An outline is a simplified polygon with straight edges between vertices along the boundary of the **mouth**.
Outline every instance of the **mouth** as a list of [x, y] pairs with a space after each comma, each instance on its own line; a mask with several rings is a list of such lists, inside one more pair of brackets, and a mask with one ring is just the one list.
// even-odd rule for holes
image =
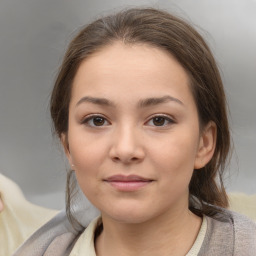
[[153, 182], [153, 180], [151, 179], [145, 178], [140, 176], [134, 175], [124, 176], [126, 175], [113, 175], [115, 176], [111, 176], [106, 179], [103, 181], [110, 185], [116, 189], [120, 191], [132, 192], [133, 191], [139, 190], [145, 187]]

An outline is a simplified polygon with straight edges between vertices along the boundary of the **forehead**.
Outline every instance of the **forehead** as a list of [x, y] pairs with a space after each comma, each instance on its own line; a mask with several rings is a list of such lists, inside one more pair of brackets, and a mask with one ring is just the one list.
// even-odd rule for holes
[[96, 94], [104, 97], [106, 93], [113, 92], [127, 95], [132, 92], [133, 96], [147, 93], [147, 96], [156, 96], [157, 93], [161, 94], [167, 91], [174, 94], [180, 94], [184, 96], [190, 94], [189, 78], [185, 70], [173, 56], [166, 51], [146, 44], [140, 44], [126, 45], [121, 42], [117, 42], [103, 48], [84, 60], [80, 65], [74, 79], [71, 100], [75, 98], [77, 99], [85, 94]]

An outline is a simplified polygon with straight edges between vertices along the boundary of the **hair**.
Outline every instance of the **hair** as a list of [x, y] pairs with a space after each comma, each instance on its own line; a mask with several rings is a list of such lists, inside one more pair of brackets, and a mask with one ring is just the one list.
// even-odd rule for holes
[[[71, 42], [65, 55], [56, 80], [52, 93], [50, 104], [51, 115], [55, 131], [60, 138], [62, 134], [67, 134], [68, 130], [69, 106], [73, 81], [81, 62], [96, 52], [107, 46], [119, 41], [129, 45], [138, 44], [144, 44], [159, 48], [174, 56], [186, 71], [190, 79], [190, 86], [197, 108], [201, 130], [210, 121], [215, 122], [217, 129], [216, 148], [213, 156], [207, 165], [199, 170], [194, 170], [189, 186], [189, 207], [191, 211], [198, 215], [205, 214], [209, 216], [215, 216], [219, 211], [220, 207], [226, 208], [228, 205], [227, 195], [223, 183], [223, 177], [229, 154], [230, 144], [230, 135], [227, 114], [227, 104], [223, 86], [220, 74], [212, 53], [203, 38], [193, 27], [183, 20], [165, 11], [149, 8], [132, 8], [98, 19], [82, 29], [78, 34]], [[70, 211], [71, 189], [69, 184], [71, 175], [69, 171], [67, 182], [67, 212], [69, 217], [72, 218]]]

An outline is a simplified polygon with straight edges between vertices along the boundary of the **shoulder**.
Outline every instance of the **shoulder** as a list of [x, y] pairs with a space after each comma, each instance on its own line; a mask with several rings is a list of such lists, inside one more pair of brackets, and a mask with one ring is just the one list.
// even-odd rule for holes
[[241, 215], [241, 214], [224, 209], [217, 209], [221, 212], [213, 217], [207, 216], [207, 230], [205, 238], [199, 255], [206, 255], [217, 256], [222, 255], [247, 256], [251, 256], [256, 255], [256, 224], [251, 220], [245, 216]]
[[249, 253], [245, 255], [256, 255], [256, 223], [254, 222], [250, 219], [245, 216], [235, 212], [230, 212], [232, 218], [234, 229], [234, 234], [235, 242], [234, 246], [235, 252], [239, 252], [242, 256], [242, 251], [246, 251]]
[[[250, 236], [251, 238], [254, 234], [254, 238], [256, 239], [256, 223], [251, 219], [246, 216], [236, 212], [225, 209], [222, 209], [224, 218], [223, 217], [223, 222], [229, 222], [234, 230], [234, 234], [235, 238], [240, 238], [241, 234], [242, 235], [244, 239], [246, 236]], [[219, 220], [220, 222], [222, 221], [220, 220]]]

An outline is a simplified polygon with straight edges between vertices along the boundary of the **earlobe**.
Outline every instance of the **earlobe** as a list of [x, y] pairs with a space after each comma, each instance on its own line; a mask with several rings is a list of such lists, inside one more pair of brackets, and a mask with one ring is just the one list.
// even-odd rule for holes
[[217, 129], [216, 124], [212, 121], [210, 121], [205, 127], [201, 134], [197, 153], [194, 165], [194, 169], [200, 169], [204, 167], [211, 159], [212, 158], [215, 151], [217, 134]]

